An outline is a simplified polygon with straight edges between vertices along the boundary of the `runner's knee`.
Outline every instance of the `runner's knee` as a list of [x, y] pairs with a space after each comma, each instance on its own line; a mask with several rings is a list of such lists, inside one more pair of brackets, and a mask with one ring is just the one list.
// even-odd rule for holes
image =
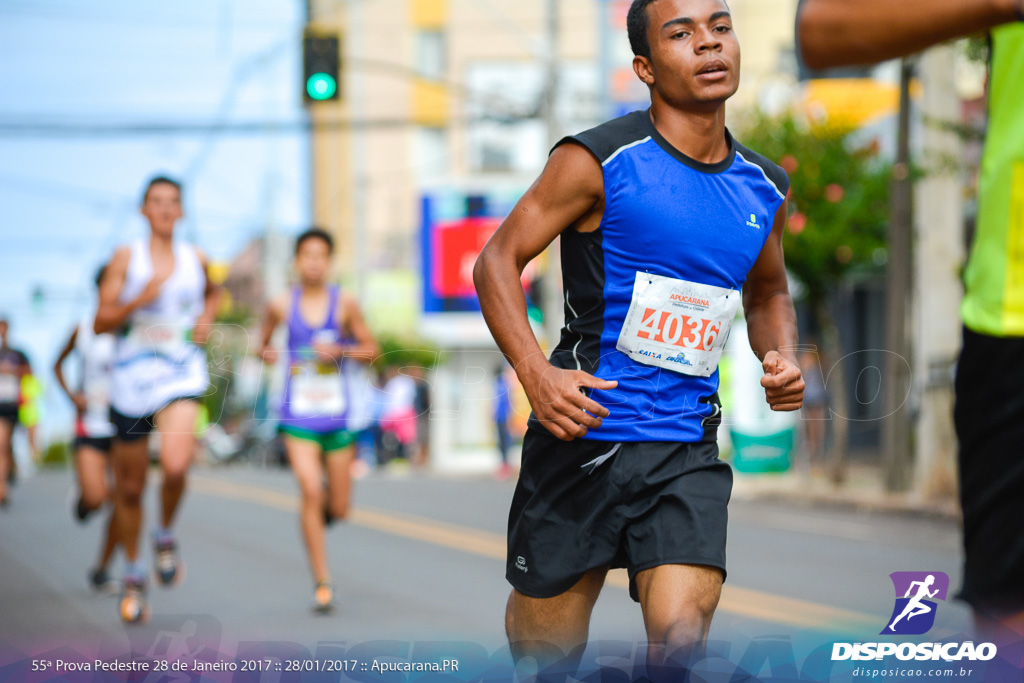
[[321, 508], [325, 501], [325, 496], [322, 485], [319, 482], [300, 480], [300, 488], [303, 504], [310, 505], [315, 505]]
[[105, 486], [102, 485], [88, 490], [83, 490], [81, 496], [81, 500], [84, 507], [91, 511], [100, 508], [107, 499], [108, 493]]
[[343, 520], [347, 518], [349, 511], [349, 506], [348, 501], [338, 502], [332, 501], [330, 505], [330, 512], [333, 517], [338, 520]]
[[702, 642], [703, 638], [705, 620], [704, 615], [696, 611], [683, 615], [676, 621], [670, 624], [666, 630], [664, 641], [670, 652], [680, 648], [689, 648], [698, 643]]
[[164, 486], [179, 488], [184, 486], [186, 481], [186, 476], [188, 468], [187, 465], [180, 466], [175, 465], [164, 467], [163, 478]]
[[140, 478], [123, 481], [119, 484], [118, 497], [122, 503], [134, 507], [140, 506], [144, 488], [144, 479]]
[[695, 605], [686, 608], [673, 615], [670, 621], [660, 625], [650, 635], [651, 641], [663, 644], [666, 655], [671, 656], [691, 652], [693, 648], [702, 646], [713, 611], [704, 610]]

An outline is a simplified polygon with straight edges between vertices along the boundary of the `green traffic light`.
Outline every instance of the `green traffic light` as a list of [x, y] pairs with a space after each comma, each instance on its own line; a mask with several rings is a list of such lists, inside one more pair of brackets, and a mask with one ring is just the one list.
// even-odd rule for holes
[[310, 76], [306, 84], [307, 93], [310, 98], [316, 100], [323, 100], [330, 99], [335, 93], [337, 89], [337, 85], [336, 81], [330, 74], [319, 72]]

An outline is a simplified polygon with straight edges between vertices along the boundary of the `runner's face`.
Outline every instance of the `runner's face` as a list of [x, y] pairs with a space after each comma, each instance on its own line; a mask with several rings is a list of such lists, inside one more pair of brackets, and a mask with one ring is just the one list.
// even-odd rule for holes
[[180, 191], [172, 185], [164, 183], [159, 183], [150, 187], [145, 197], [141, 212], [149, 221], [153, 234], [164, 237], [172, 237], [175, 223], [183, 216]]
[[320, 284], [324, 282], [330, 266], [330, 248], [324, 240], [317, 238], [309, 238], [304, 241], [297, 250], [295, 261], [295, 265], [301, 280], [308, 284]]
[[740, 50], [727, 6], [723, 0], [658, 0], [647, 7], [649, 23], [648, 35], [651, 51], [651, 58], [636, 57], [634, 67], [642, 79], [665, 101], [681, 108], [703, 105], [718, 106], [735, 93], [739, 84]]

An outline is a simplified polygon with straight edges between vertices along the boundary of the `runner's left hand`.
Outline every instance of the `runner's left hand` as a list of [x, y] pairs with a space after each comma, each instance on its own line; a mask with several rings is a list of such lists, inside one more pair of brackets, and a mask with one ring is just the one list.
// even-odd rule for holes
[[206, 341], [207, 341], [210, 329], [210, 324], [200, 322], [193, 327], [191, 334], [191, 341], [197, 345], [205, 345]]
[[794, 411], [801, 408], [805, 386], [799, 366], [793, 361], [781, 355], [778, 351], [772, 350], [767, 353], [762, 363], [764, 374], [760, 383], [765, 389], [767, 401], [773, 411]]
[[335, 343], [313, 342], [311, 346], [320, 358], [320, 360], [339, 360], [344, 356], [345, 348], [341, 344]]

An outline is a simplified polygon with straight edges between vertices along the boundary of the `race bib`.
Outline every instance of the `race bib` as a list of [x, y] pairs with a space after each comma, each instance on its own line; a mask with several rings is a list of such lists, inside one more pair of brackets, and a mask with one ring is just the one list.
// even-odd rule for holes
[[19, 379], [16, 375], [8, 374], [0, 374], [0, 403], [14, 403], [18, 400], [20, 391], [19, 390], [20, 384]]
[[318, 417], [339, 416], [344, 412], [347, 405], [341, 377], [336, 371], [322, 374], [306, 365], [301, 371], [292, 377], [291, 412], [297, 417]]
[[616, 348], [638, 362], [694, 376], [708, 377], [716, 370], [740, 301], [740, 291], [645, 273], [637, 272], [632, 298]]
[[94, 380], [88, 384], [84, 392], [86, 401], [85, 419], [91, 422], [100, 423], [107, 421], [109, 413], [109, 382]]
[[187, 345], [187, 336], [190, 329], [187, 325], [156, 316], [137, 315], [131, 324], [127, 337], [129, 342], [137, 348], [152, 351], [159, 355], [169, 357], [177, 357]]

